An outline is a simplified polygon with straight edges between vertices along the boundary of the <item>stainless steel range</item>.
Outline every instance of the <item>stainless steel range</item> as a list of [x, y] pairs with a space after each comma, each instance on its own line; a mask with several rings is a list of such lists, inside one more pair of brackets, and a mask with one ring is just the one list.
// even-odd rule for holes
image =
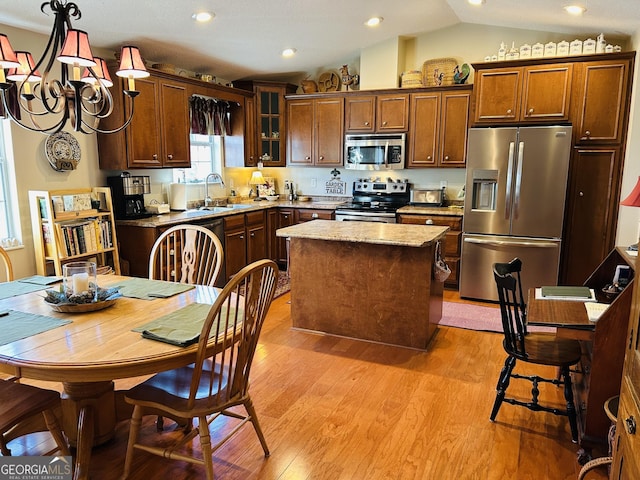
[[376, 179], [357, 179], [353, 185], [353, 196], [352, 201], [336, 206], [335, 221], [363, 221], [385, 223], [396, 223], [396, 211], [410, 202], [410, 183], [406, 180], [396, 180], [389, 178], [385, 180]]

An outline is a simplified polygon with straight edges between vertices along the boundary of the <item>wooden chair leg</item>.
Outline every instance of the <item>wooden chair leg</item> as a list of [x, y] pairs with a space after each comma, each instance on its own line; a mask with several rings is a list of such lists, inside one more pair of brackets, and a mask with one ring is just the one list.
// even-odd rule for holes
[[244, 403], [244, 406], [248, 413], [251, 419], [251, 422], [255, 430], [264, 451], [265, 457], [270, 457], [270, 452], [267, 445], [266, 440], [263, 433], [258, 421], [257, 415], [251, 399], [248, 397]]
[[129, 437], [128, 441], [123, 474], [121, 478], [123, 480], [127, 478], [131, 469], [134, 451], [134, 446], [136, 442], [141, 425], [142, 415], [142, 408], [135, 405], [131, 420]]
[[209, 428], [206, 415], [198, 418], [198, 428], [202, 453], [207, 480], [214, 480], [213, 463], [212, 454], [213, 456], [211, 441]]
[[567, 414], [570, 426], [573, 444], [578, 442], [578, 438], [577, 415], [573, 395], [572, 382], [569, 369], [568, 367], [562, 367], [562, 375], [564, 383], [564, 394], [567, 405]]
[[506, 391], [509, 385], [512, 372], [516, 364], [516, 360], [514, 357], [508, 356], [501, 371], [499, 379], [496, 388], [497, 392], [490, 418], [492, 422], [494, 422], [506, 394]]
[[43, 413], [46, 425], [61, 453], [65, 456], [71, 456], [67, 441], [64, 436], [56, 416], [53, 411], [49, 410], [45, 410]]

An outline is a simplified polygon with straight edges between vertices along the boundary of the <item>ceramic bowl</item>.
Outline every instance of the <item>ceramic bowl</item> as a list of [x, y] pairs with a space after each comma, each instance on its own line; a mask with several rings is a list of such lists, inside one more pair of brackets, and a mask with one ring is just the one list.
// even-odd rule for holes
[[268, 195], [266, 197], [268, 201], [275, 201], [279, 200], [279, 195]]

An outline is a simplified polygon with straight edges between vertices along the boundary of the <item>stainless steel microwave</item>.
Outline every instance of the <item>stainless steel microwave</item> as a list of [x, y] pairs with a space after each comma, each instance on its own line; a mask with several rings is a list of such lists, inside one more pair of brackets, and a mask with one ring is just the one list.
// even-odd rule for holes
[[380, 170], [403, 169], [405, 165], [405, 154], [406, 134], [402, 133], [396, 134], [347, 134], [345, 137], [345, 166], [348, 169], [359, 170]]

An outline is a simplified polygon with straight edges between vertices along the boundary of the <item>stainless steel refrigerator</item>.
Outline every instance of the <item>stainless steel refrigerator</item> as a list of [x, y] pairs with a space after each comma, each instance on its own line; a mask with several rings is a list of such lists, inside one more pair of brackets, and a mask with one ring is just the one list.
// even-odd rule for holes
[[468, 133], [468, 151], [465, 189], [466, 193], [463, 222], [460, 292], [461, 297], [498, 301], [491, 265], [496, 262], [507, 262], [517, 256], [523, 261], [522, 284], [525, 289], [547, 285], [556, 285], [558, 278], [564, 210], [571, 145], [571, 126], [538, 126], [530, 127], [471, 128]]

